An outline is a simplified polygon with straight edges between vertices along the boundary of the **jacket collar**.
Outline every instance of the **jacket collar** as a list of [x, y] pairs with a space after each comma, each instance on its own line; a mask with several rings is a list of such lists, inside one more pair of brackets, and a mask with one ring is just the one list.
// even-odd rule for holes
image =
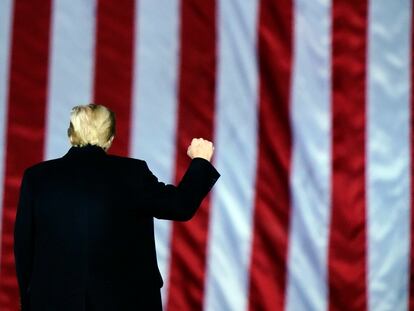
[[90, 144], [80, 147], [78, 147], [72, 146], [64, 156], [66, 158], [81, 158], [98, 157], [105, 156], [106, 154], [105, 150], [99, 146], [95, 145], [91, 145]]

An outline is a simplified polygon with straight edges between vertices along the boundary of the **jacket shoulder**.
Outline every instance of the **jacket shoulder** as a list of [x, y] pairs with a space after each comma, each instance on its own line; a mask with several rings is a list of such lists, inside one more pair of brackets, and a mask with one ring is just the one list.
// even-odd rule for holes
[[56, 158], [58, 159], [53, 159], [40, 162], [32, 165], [28, 167], [24, 170], [24, 175], [31, 176], [31, 175], [35, 175], [46, 170], [52, 169], [56, 167], [61, 165], [62, 161], [60, 158]]
[[119, 166], [135, 168], [143, 168], [147, 166], [146, 161], [140, 159], [115, 155], [109, 155], [108, 154], [107, 159], [110, 163], [111, 164]]

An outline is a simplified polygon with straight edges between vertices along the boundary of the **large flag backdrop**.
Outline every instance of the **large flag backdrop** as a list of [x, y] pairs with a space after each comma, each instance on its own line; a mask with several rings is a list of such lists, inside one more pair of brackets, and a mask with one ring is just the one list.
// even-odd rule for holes
[[0, 0], [0, 186], [1, 235], [0, 252], [0, 311], [18, 310], [18, 296], [13, 257], [13, 227], [22, 172], [26, 167], [43, 160], [62, 156], [69, 148], [66, 133], [70, 109], [73, 105], [94, 102], [109, 106], [117, 115], [117, 136], [110, 153], [146, 159], [151, 169], [162, 181], [173, 183], [179, 180], [189, 162], [185, 151], [193, 136], [214, 140], [216, 148], [214, 162], [222, 176], [194, 219], [187, 223], [156, 222], [157, 255], [165, 284], [162, 291], [164, 307], [167, 311], [213, 310], [414, 310], [412, 201], [413, 191], [413, 83], [412, 2], [408, 0], [35, 0]]

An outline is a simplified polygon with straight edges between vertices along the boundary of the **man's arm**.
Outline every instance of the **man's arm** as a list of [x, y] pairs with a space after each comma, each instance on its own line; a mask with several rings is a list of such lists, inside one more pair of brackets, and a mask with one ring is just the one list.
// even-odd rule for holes
[[145, 164], [143, 175], [144, 177], [143, 181], [144, 185], [143, 192], [142, 203], [147, 211], [156, 218], [182, 221], [186, 221], [192, 218], [203, 200], [216, 182], [220, 175], [210, 162], [214, 148], [211, 142], [201, 139], [193, 139], [187, 153], [192, 159], [188, 169], [180, 182], [177, 186], [167, 185], [159, 181], [151, 172]]
[[16, 270], [20, 293], [22, 311], [27, 310], [28, 306], [28, 291], [29, 283], [31, 278], [33, 261], [33, 234], [34, 230], [33, 219], [32, 193], [28, 175], [26, 171], [23, 177], [20, 190], [20, 194], [16, 217], [14, 232], [14, 250]]

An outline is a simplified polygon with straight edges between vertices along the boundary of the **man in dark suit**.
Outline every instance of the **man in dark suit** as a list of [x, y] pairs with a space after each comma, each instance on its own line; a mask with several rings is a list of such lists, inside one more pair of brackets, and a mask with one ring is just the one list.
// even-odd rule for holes
[[162, 310], [160, 291], [163, 282], [157, 266], [153, 224], [153, 217], [181, 221], [190, 220], [220, 175], [210, 163], [214, 148], [211, 142], [201, 139], [193, 139], [187, 153], [192, 159], [188, 169], [178, 186], [168, 185], [158, 181], [144, 161], [130, 158], [109, 155], [105, 152], [111, 145], [115, 132], [115, 119], [113, 113], [103, 106], [91, 105], [75, 107], [72, 111], [68, 134], [73, 147], [61, 158], [43, 162], [26, 169], [23, 177], [15, 226], [14, 244], [16, 268], [21, 298], [21, 306], [23, 311], [104, 310], [116, 311], [141, 310]]

